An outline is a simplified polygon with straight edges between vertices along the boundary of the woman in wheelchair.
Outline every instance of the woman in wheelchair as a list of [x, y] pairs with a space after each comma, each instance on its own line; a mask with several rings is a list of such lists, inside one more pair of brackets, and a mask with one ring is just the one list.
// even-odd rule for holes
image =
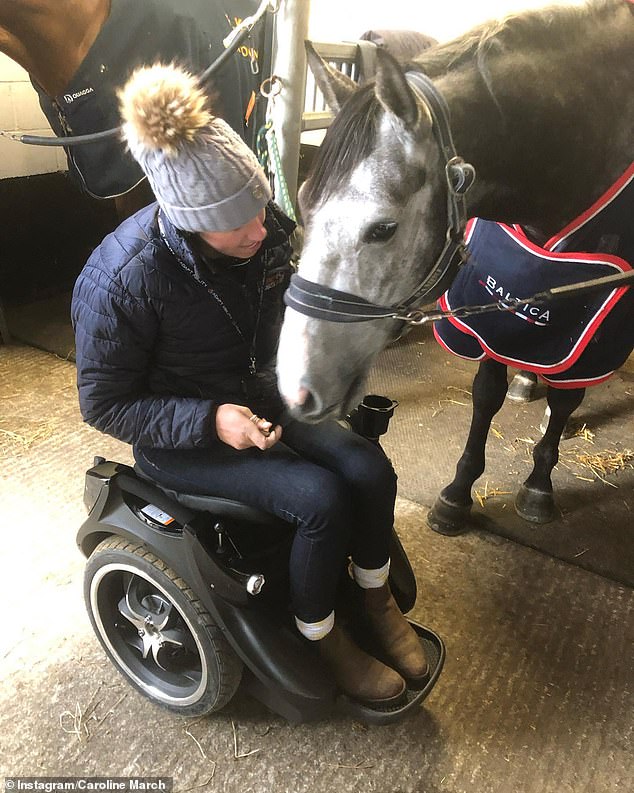
[[[402, 702], [407, 687], [423, 687], [430, 673], [422, 645], [393, 598], [387, 580], [397, 478], [381, 447], [331, 421], [311, 426], [290, 418], [275, 387], [274, 362], [283, 309], [282, 297], [291, 273], [289, 236], [295, 226], [271, 200], [270, 184], [252, 152], [224, 121], [212, 113], [197, 79], [174, 66], [157, 66], [136, 71], [120, 95], [126, 142], [147, 176], [157, 200], [122, 223], [92, 254], [75, 284], [72, 303], [80, 406], [85, 422], [133, 446], [137, 466], [162, 487], [234, 499], [281, 517], [296, 527], [290, 557], [290, 596], [297, 629], [316, 646], [340, 688], [352, 698], [375, 706]], [[348, 555], [364, 627], [382, 649], [386, 664], [365, 652], [352, 639], [334, 613], [338, 581]]]

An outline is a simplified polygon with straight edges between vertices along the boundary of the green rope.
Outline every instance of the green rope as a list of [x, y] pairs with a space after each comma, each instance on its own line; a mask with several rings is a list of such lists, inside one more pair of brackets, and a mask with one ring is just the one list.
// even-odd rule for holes
[[272, 159], [274, 172], [277, 178], [281, 195], [279, 202], [281, 207], [287, 216], [296, 222], [296, 216], [284, 175], [276, 137], [272, 122], [269, 120], [258, 132], [256, 139], [256, 150], [259, 161], [265, 169], [269, 169]]
[[268, 121], [258, 131], [255, 144], [256, 154], [261, 165], [267, 174], [268, 175], [270, 171], [270, 161], [268, 147], [266, 140], [266, 134], [272, 126], [272, 122]]

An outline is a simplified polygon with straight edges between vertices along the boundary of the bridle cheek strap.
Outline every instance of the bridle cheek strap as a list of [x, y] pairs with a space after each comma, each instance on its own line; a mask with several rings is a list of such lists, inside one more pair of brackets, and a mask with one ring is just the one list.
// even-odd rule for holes
[[475, 169], [457, 155], [450, 128], [448, 108], [444, 99], [430, 79], [420, 73], [408, 72], [406, 78], [415, 91], [422, 97], [432, 117], [434, 133], [444, 158], [448, 197], [448, 225], [445, 244], [436, 262], [421, 283], [407, 299], [398, 305], [384, 306], [373, 303], [362, 297], [313, 282], [294, 274], [284, 297], [285, 304], [296, 311], [312, 318], [344, 323], [369, 321], [374, 319], [389, 318], [415, 324], [420, 322], [421, 306], [434, 300], [446, 290], [466, 257], [464, 242], [464, 231], [466, 223], [466, 207], [464, 195], [475, 179]]

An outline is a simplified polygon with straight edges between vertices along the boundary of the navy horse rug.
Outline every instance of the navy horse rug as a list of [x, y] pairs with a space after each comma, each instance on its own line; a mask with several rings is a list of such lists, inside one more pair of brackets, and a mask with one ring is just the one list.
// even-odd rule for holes
[[[34, 82], [42, 109], [55, 133], [61, 137], [99, 132], [117, 127], [120, 121], [116, 91], [123, 86], [135, 68], [157, 62], [177, 62], [196, 74], [202, 73], [224, 51], [223, 40], [241, 20], [253, 14], [258, 6], [254, 0], [112, 0], [109, 16], [84, 60], [63, 93], [52, 99]], [[255, 67], [265, 40], [261, 25], [256, 42], [240, 47], [234, 57], [230, 57], [214, 77], [211, 88], [215, 98], [214, 109], [252, 146], [258, 126], [253, 113], [261, 79]], [[98, 198], [111, 198], [127, 192], [143, 179], [143, 172], [115, 136], [79, 146], [65, 147], [70, 173], [85, 191]]]
[[[539, 305], [523, 304], [512, 310], [441, 320], [433, 326], [436, 338], [447, 350], [463, 358], [478, 360], [490, 357], [507, 365], [535, 373], [549, 384], [561, 388], [580, 388], [604, 381], [627, 360], [634, 347], [634, 288], [622, 287], [578, 294]], [[541, 247], [533, 243], [522, 228], [476, 218], [469, 222], [466, 238], [469, 256], [449, 290], [438, 301], [442, 310], [497, 301], [503, 306], [549, 288], [630, 270], [634, 261], [634, 162], [615, 184], [592, 206]]]

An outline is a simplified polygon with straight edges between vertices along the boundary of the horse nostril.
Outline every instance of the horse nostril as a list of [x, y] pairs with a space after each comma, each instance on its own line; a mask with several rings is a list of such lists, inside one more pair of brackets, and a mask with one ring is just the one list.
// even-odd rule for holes
[[311, 416], [315, 411], [318, 407], [318, 403], [315, 397], [312, 392], [307, 389], [302, 389], [303, 393], [303, 397], [300, 405], [303, 416]]
[[290, 406], [291, 414], [301, 420], [310, 422], [317, 419], [320, 415], [320, 400], [308, 389], [302, 386], [297, 393], [297, 400]]

